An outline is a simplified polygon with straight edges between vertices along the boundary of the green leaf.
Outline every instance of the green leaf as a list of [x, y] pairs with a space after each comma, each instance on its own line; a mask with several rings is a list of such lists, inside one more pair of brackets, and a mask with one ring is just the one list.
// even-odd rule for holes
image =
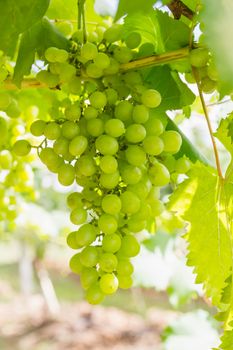
[[148, 1], [140, 0], [136, 0], [132, 1], [126, 0], [119, 0], [117, 11], [115, 17], [115, 21], [117, 20], [126, 14], [130, 14], [139, 12], [144, 13], [145, 13], [149, 12], [152, 8], [152, 6], [158, 1], [156, 0], [146, 0]]
[[204, 2], [204, 6], [201, 18], [203, 21], [205, 26], [204, 30], [206, 42], [209, 47], [212, 51], [214, 55], [219, 73], [219, 77], [221, 81], [220, 86], [222, 91], [222, 95], [226, 94], [233, 90], [233, 82], [232, 77], [233, 71], [233, 67], [232, 63], [233, 59], [233, 47], [228, 44], [232, 41], [233, 25], [232, 17], [233, 9], [233, 1], [205, 0]]
[[229, 275], [232, 265], [231, 245], [232, 247], [231, 237], [233, 233], [231, 224], [233, 216], [232, 209], [232, 203], [233, 185], [219, 180], [214, 170], [198, 163], [193, 169], [189, 175], [190, 177], [178, 186], [177, 190], [170, 197], [169, 209], [176, 212], [178, 216], [189, 223], [188, 231], [186, 235], [186, 239], [188, 243], [188, 259], [187, 264], [194, 267], [194, 271], [197, 275], [196, 283], [203, 283], [208, 297], [212, 297], [213, 303], [219, 305], [222, 291], [226, 284], [225, 280]]
[[22, 33], [33, 25], [42, 18], [45, 13], [47, 9], [49, 4], [49, 0], [0, 0], [0, 11], [1, 15], [0, 28], [0, 49], [4, 50], [7, 54], [12, 54], [15, 45], [19, 34]]
[[157, 9], [158, 10], [152, 10], [146, 14], [137, 13], [126, 17], [125, 20], [125, 35], [131, 31], [135, 31], [141, 34], [142, 38], [142, 42], [149, 42], [154, 44], [156, 53], [162, 53], [178, 49], [187, 46], [189, 43], [190, 28], [187, 25], [168, 16], [168, 14], [161, 11]]
[[69, 45], [69, 42], [56, 28], [47, 18], [44, 18], [28, 30], [23, 34], [21, 40], [19, 48], [18, 55], [14, 72], [14, 81], [17, 86], [19, 86], [24, 76], [30, 74], [31, 67], [35, 59], [36, 51], [41, 55], [47, 47], [54, 46], [61, 48], [68, 49]]
[[174, 130], [178, 132], [179, 132], [182, 138], [182, 145], [180, 150], [176, 155], [175, 153], [175, 158], [177, 158], [177, 159], [185, 155], [194, 163], [199, 160], [200, 161], [205, 164], [208, 165], [208, 161], [196, 148], [185, 135], [173, 121], [169, 118], [168, 117], [168, 121], [167, 128], [169, 130]]
[[197, 7], [200, 3], [200, 0], [182, 0], [183, 4], [184, 4], [190, 9], [194, 12], [196, 12]]
[[145, 77], [145, 81], [153, 88], [157, 90], [161, 93], [162, 99], [161, 105], [157, 109], [161, 111], [167, 110], [180, 109], [184, 106], [192, 104], [195, 100], [195, 96], [185, 83], [183, 83], [176, 72], [172, 72], [168, 65], [164, 65], [166, 66], [155, 67], [145, 71], [144, 73]]

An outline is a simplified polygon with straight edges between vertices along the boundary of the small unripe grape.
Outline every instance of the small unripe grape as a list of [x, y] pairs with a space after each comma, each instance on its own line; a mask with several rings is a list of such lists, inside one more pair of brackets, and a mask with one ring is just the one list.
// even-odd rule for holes
[[125, 40], [125, 42], [128, 48], [133, 49], [139, 46], [141, 42], [141, 35], [139, 33], [135, 32], [131, 32], [127, 37]]
[[149, 112], [148, 108], [143, 105], [136, 105], [133, 109], [132, 115], [132, 119], [133, 119], [135, 123], [146, 123], [149, 118]]
[[58, 138], [61, 134], [61, 130], [60, 125], [55, 122], [50, 122], [45, 126], [44, 131], [44, 136], [50, 140], [54, 140]]
[[97, 150], [104, 155], [113, 155], [117, 153], [119, 147], [116, 139], [110, 136], [106, 135], [102, 135], [98, 137], [95, 143]]
[[108, 119], [104, 126], [105, 132], [109, 135], [113, 137], [120, 137], [125, 131], [125, 127], [123, 122], [119, 119]]
[[99, 91], [95, 91], [90, 95], [89, 99], [92, 107], [99, 109], [104, 108], [107, 103], [107, 99], [105, 94], [103, 92]]
[[96, 118], [98, 119], [92, 119], [87, 121], [87, 127], [86, 125], [87, 131], [91, 136], [97, 137], [103, 134], [104, 130], [104, 122], [100, 119]]
[[83, 203], [82, 205], [82, 194], [78, 192], [74, 192], [70, 194], [67, 198], [67, 204], [70, 209], [74, 209], [78, 207], [82, 207]]
[[129, 214], [133, 214], [137, 212], [140, 208], [140, 200], [137, 196], [137, 195], [132, 192], [127, 190], [123, 193], [122, 193], [120, 197], [121, 201], [122, 207], [121, 209], [123, 213]]
[[92, 60], [97, 56], [98, 52], [96, 45], [92, 43], [88, 42], [84, 44], [81, 49], [81, 57], [88, 61], [88, 60]]
[[94, 63], [100, 68], [103, 69], [107, 68], [110, 64], [110, 60], [108, 56], [104, 53], [100, 52], [99, 51], [97, 55], [94, 59]]
[[98, 110], [92, 106], [88, 106], [85, 110], [84, 113], [84, 117], [88, 120], [92, 119], [97, 118], [98, 114]]
[[123, 26], [119, 24], [114, 24], [105, 31], [103, 36], [106, 41], [110, 43], [112, 43], [121, 40]]
[[132, 114], [133, 106], [129, 101], [120, 101], [118, 105], [116, 106], [115, 111], [115, 117], [123, 121], [129, 120]]
[[110, 63], [109, 67], [108, 67], [103, 70], [103, 74], [106, 76], [109, 75], [111, 76], [118, 73], [120, 66], [119, 64], [114, 58], [110, 57]]
[[75, 168], [78, 168], [79, 171], [82, 175], [87, 176], [92, 176], [96, 171], [96, 165], [94, 159], [89, 155], [82, 155], [77, 161], [75, 165]]
[[109, 88], [105, 90], [105, 96], [106, 94], [108, 104], [113, 105], [117, 102], [118, 98], [118, 94], [116, 90], [112, 88]]
[[77, 232], [76, 238], [77, 242], [80, 246], [85, 246], [95, 241], [97, 233], [97, 231], [96, 227], [89, 223], [81, 226]]
[[81, 114], [81, 109], [79, 105], [79, 103], [75, 103], [69, 106], [65, 109], [65, 115], [67, 119], [72, 121], [77, 120], [80, 118]]
[[2, 92], [0, 94], [0, 109], [4, 111], [10, 104], [11, 102], [11, 97], [8, 93]]
[[69, 145], [69, 152], [74, 156], [80, 156], [86, 149], [88, 145], [88, 142], [85, 136], [79, 135], [72, 139]]
[[162, 152], [164, 148], [164, 144], [162, 140], [162, 139], [157, 136], [151, 135], [147, 136], [146, 137], [143, 141], [143, 148], [147, 154], [152, 155], [158, 155]]
[[96, 247], [92, 246], [88, 246], [84, 248], [80, 254], [80, 260], [83, 266], [84, 265], [86, 267], [91, 267], [95, 266], [98, 262], [98, 252]]
[[87, 65], [86, 69], [86, 73], [90, 78], [94, 78], [97, 79], [101, 77], [102, 77], [103, 73], [103, 70], [94, 63], [91, 63]]
[[143, 105], [144, 105], [149, 108], [155, 108], [159, 106], [161, 102], [161, 97], [160, 93], [156, 90], [152, 89], [146, 89], [142, 94], [141, 98]]
[[37, 136], [41, 136], [43, 135], [46, 124], [46, 122], [42, 120], [37, 120], [33, 122], [30, 127], [30, 132], [33, 134], [31, 135]]
[[69, 233], [66, 240], [68, 246], [73, 249], [78, 249], [81, 247], [78, 244], [76, 239], [77, 231], [73, 231]]
[[162, 164], [158, 162], [151, 167], [148, 172], [149, 173], [149, 177], [152, 183], [156, 186], [162, 187], [168, 184], [170, 180], [170, 174], [167, 168]]
[[63, 22], [58, 22], [57, 21], [56, 26], [59, 30], [61, 32], [66, 36], [70, 36], [72, 34], [73, 30], [73, 26], [71, 22], [69, 21], [61, 21]]
[[114, 216], [107, 214], [102, 214], [99, 218], [98, 222], [98, 226], [101, 231], [106, 234], [113, 234], [117, 229], [118, 225], [117, 221]]
[[142, 174], [141, 169], [137, 167], [130, 165], [124, 165], [121, 170], [121, 175], [123, 182], [129, 185], [131, 184], [132, 185], [137, 183], [141, 180]]
[[10, 168], [12, 164], [13, 158], [10, 152], [11, 151], [6, 150], [2, 150], [0, 153], [0, 168], [5, 169], [10, 169]]
[[69, 149], [69, 140], [67, 140], [67, 139], [63, 137], [59, 137], [55, 142], [53, 145], [54, 152], [58, 155], [65, 156], [67, 153]]
[[70, 164], [64, 164], [60, 166], [58, 170], [58, 181], [64, 186], [69, 186], [74, 182], [75, 176], [75, 171], [74, 167]]
[[118, 274], [121, 275], [128, 275], [128, 276], [132, 274], [134, 270], [134, 268], [132, 264], [129, 259], [123, 258], [119, 259], [118, 262], [117, 269], [116, 269]]
[[59, 49], [55, 47], [51, 47], [47, 49], [46, 48], [45, 54], [45, 58], [50, 62], [58, 62], [62, 63], [66, 61], [68, 58], [68, 52], [62, 49]]
[[140, 246], [135, 236], [131, 235], [127, 235], [122, 238], [122, 242], [121, 246], [120, 251], [119, 250], [120, 255], [127, 257], [133, 257], [139, 254], [140, 250]]
[[113, 52], [114, 58], [120, 63], [126, 63], [130, 61], [133, 57], [132, 52], [129, 48], [125, 47], [121, 47], [119, 46], [115, 48]]
[[101, 278], [99, 283], [100, 287], [100, 288], [104, 294], [111, 294], [115, 293], [118, 288], [118, 280], [116, 276], [112, 273], [105, 273]]
[[121, 244], [121, 239], [119, 235], [115, 233], [114, 233], [110, 235], [105, 235], [102, 242], [102, 246], [104, 250], [105, 251], [109, 253], [113, 253], [117, 252], [120, 248]]
[[95, 305], [101, 303], [104, 299], [105, 295], [104, 294], [100, 288], [99, 284], [98, 283], [93, 285], [87, 290], [86, 294], [86, 298], [89, 303]]
[[144, 127], [140, 124], [132, 124], [128, 126], [125, 133], [125, 138], [126, 138], [128, 142], [134, 143], [138, 143], [142, 141], [145, 137], [146, 135], [146, 131]]
[[117, 186], [120, 179], [120, 176], [118, 171], [115, 172], [110, 174], [105, 173], [101, 174], [100, 179], [99, 178], [100, 183], [104, 188], [108, 189], [112, 189], [116, 187]]
[[61, 63], [60, 66], [60, 71], [59, 75], [61, 82], [68, 82], [74, 78], [76, 74], [76, 68], [72, 65], [68, 63]]
[[154, 44], [147, 42], [148, 43], [144, 43], [140, 46], [138, 56], [139, 54], [139, 57], [151, 56], [152, 55], [155, 53], [155, 48]]
[[104, 211], [106, 213], [114, 215], [119, 213], [121, 209], [121, 202], [120, 198], [116, 195], [112, 194], [109, 194], [105, 196], [104, 197], [101, 204]]
[[162, 140], [164, 144], [164, 152], [167, 152], [173, 154], [177, 153], [179, 151], [182, 144], [182, 139], [179, 133], [175, 131], [171, 130], [167, 130], [169, 131], [165, 131], [161, 136]]
[[115, 157], [107, 155], [100, 159], [100, 163], [99, 165], [102, 171], [107, 174], [113, 174], [111, 173], [117, 172], [116, 171], [118, 167], [118, 163]]
[[102, 271], [109, 272], [114, 272], [112, 271], [116, 270], [117, 264], [118, 263], [117, 259], [115, 255], [111, 253], [103, 253], [105, 254], [101, 254], [99, 260], [99, 265]]
[[127, 275], [120, 275], [118, 276], [119, 288], [123, 289], [127, 289], [131, 288], [133, 284], [133, 280], [131, 276]]
[[71, 140], [80, 133], [80, 129], [77, 123], [75, 123], [72, 121], [66, 121], [62, 126], [61, 130], [62, 136], [64, 136], [66, 139]]
[[75, 210], [74, 208], [70, 214], [70, 220], [73, 224], [78, 225], [85, 223], [87, 219], [87, 213], [85, 209], [81, 208], [76, 208]]
[[146, 130], [147, 136], [149, 135], [153, 135], [157, 136], [161, 135], [164, 131], [164, 126], [162, 122], [158, 118], [150, 117], [146, 123], [145, 122], [144, 126]]
[[18, 140], [18, 142], [17, 140], [13, 146], [13, 152], [18, 156], [25, 156], [29, 154], [31, 150], [31, 146], [29, 142], [25, 140]]
[[203, 92], [207, 94], [212, 93], [216, 90], [217, 85], [216, 81], [211, 80], [208, 76], [204, 78], [201, 81], [201, 88]]
[[183, 157], [179, 159], [175, 162], [175, 171], [179, 174], [184, 174], [188, 172], [190, 170], [192, 162], [191, 164], [191, 161], [187, 158]]
[[136, 166], [140, 166], [145, 163], [146, 159], [146, 154], [142, 148], [136, 145], [131, 145], [133, 146], [129, 146], [125, 152], [125, 155], [128, 162], [132, 165]]
[[83, 289], [87, 289], [97, 282], [98, 278], [98, 273], [96, 269], [91, 267], [84, 267], [81, 272], [80, 277], [80, 281], [83, 288]]
[[80, 274], [83, 268], [83, 265], [81, 264], [80, 257], [80, 253], [78, 253], [73, 256], [72, 257], [70, 260], [69, 264], [71, 271], [75, 273]]
[[206, 49], [200, 48], [199, 48], [192, 50], [190, 53], [189, 60], [190, 58], [190, 64], [195, 67], [200, 68], [206, 66], [207, 63], [209, 59], [209, 51]]

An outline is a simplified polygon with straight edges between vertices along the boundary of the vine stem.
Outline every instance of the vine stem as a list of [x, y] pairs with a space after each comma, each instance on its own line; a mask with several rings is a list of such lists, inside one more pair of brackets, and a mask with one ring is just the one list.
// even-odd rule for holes
[[213, 131], [210, 120], [207, 107], [205, 103], [204, 97], [203, 94], [200, 83], [198, 72], [196, 68], [194, 67], [192, 67], [193, 75], [195, 79], [197, 86], [201, 102], [202, 107], [207, 124], [213, 148], [218, 175], [221, 180], [225, 180], [224, 179], [221, 168], [218, 150], [216, 144], [215, 139], [213, 135]]
[[[136, 69], [162, 65], [171, 63], [175, 61], [181, 60], [187, 58], [189, 54], [189, 46], [184, 48], [180, 49], [158, 55], [154, 55], [137, 59], [124, 64], [120, 64], [120, 71], [125, 72]], [[21, 89], [36, 88], [47, 88], [46, 84], [40, 83], [34, 78], [27, 78], [21, 81]], [[7, 90], [15, 90], [18, 88], [11, 79], [7, 79], [0, 87]], [[84, 79], [86, 78], [84, 75]]]

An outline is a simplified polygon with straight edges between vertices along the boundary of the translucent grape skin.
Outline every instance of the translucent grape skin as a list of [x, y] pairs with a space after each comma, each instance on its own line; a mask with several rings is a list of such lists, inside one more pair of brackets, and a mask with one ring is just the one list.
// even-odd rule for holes
[[18, 156], [25, 156], [29, 154], [31, 150], [31, 146], [29, 142], [25, 140], [18, 140], [18, 142], [17, 140], [13, 146], [13, 152]]

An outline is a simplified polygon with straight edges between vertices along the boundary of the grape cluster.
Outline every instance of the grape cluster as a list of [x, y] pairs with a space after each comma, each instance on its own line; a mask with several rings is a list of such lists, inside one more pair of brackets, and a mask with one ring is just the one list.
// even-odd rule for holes
[[[136, 54], [142, 38], [138, 33], [132, 33], [126, 38], [124, 43], [120, 42], [123, 26], [116, 24], [107, 29], [97, 28], [96, 38], [101, 35], [101, 42], [98, 46], [93, 42], [79, 43], [79, 33], [76, 33], [76, 43], [70, 52], [54, 47], [47, 48], [44, 55], [49, 67], [37, 74], [38, 80], [49, 87], [61, 89], [67, 96], [62, 102], [51, 121], [36, 120], [31, 126], [32, 135], [43, 138], [38, 148], [39, 157], [50, 171], [57, 174], [59, 182], [65, 186], [70, 186], [75, 182], [82, 187], [82, 192], [72, 192], [66, 200], [70, 211], [70, 220], [78, 228], [67, 236], [67, 242], [70, 247], [79, 251], [70, 259], [71, 271], [80, 274], [81, 283], [86, 292], [86, 299], [93, 304], [100, 303], [106, 295], [113, 294], [119, 288], [129, 288], [132, 284], [133, 266], [129, 259], [139, 254], [140, 247], [135, 234], [145, 229], [150, 231], [155, 229], [155, 217], [160, 215], [164, 209], [164, 205], [160, 198], [160, 188], [170, 183], [170, 172], [184, 173], [190, 168], [189, 159], [183, 158], [177, 160], [172, 156], [180, 150], [182, 142], [180, 134], [172, 130], [166, 130], [167, 121], [165, 116], [158, 113], [156, 109], [161, 104], [161, 94], [145, 84], [139, 71], [120, 72], [120, 64], [129, 62]], [[30, 152], [30, 143], [25, 140], [15, 142], [14, 152], [22, 157]]]

